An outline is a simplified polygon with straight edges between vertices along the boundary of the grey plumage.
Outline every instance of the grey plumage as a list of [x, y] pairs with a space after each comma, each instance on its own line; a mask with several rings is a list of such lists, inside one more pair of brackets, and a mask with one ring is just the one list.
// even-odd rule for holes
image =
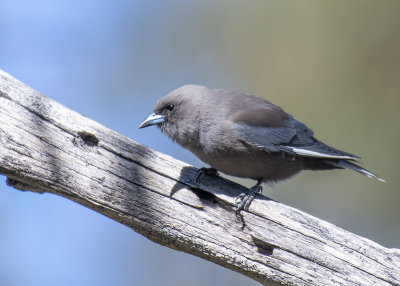
[[359, 157], [333, 148], [315, 139], [314, 135], [312, 130], [279, 107], [264, 99], [253, 95], [232, 90], [222, 89], [210, 89], [204, 86], [186, 85], [175, 90], [157, 102], [154, 109], [154, 113], [141, 124], [140, 128], [157, 124], [167, 136], [190, 151], [213, 168], [229, 175], [254, 179], [260, 182], [274, 182], [288, 178], [303, 170], [325, 170], [339, 168], [348, 168], [379, 180], [383, 180], [354, 163]]

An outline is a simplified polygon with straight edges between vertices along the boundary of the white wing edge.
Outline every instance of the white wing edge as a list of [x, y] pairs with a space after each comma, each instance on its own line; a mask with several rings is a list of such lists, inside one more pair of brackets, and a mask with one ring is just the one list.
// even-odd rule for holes
[[347, 159], [352, 160], [357, 159], [356, 157], [348, 156], [333, 155], [317, 152], [303, 149], [294, 147], [291, 147], [287, 146], [287, 148], [291, 149], [294, 153], [300, 155], [310, 157], [324, 158], [337, 159]]

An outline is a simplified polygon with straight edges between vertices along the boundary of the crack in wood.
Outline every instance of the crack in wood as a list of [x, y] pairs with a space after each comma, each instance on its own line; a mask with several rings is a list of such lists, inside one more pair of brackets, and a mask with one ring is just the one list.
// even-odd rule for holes
[[255, 246], [257, 247], [257, 251], [261, 254], [266, 255], [272, 255], [274, 250], [276, 246], [270, 243], [251, 235], [253, 241]]
[[79, 136], [87, 146], [98, 146], [99, 142], [99, 139], [93, 134], [87, 131], [79, 131], [78, 134]]

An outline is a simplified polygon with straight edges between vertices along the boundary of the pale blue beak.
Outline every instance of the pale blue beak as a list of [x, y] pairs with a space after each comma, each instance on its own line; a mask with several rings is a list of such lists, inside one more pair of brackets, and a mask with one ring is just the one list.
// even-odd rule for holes
[[142, 128], [150, 126], [159, 124], [165, 121], [165, 117], [164, 115], [160, 115], [155, 113], [152, 113], [149, 117], [144, 120], [139, 127], [140, 128]]

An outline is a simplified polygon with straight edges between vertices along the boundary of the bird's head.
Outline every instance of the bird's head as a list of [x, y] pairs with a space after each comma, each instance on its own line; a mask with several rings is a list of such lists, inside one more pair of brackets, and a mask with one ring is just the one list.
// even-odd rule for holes
[[185, 145], [189, 142], [197, 139], [199, 130], [200, 110], [201, 99], [207, 94], [206, 87], [194, 85], [185, 85], [173, 91], [158, 101], [154, 108], [154, 112], [147, 117], [138, 128], [142, 128], [155, 125], [160, 127], [162, 131], [172, 139], [182, 145]]

